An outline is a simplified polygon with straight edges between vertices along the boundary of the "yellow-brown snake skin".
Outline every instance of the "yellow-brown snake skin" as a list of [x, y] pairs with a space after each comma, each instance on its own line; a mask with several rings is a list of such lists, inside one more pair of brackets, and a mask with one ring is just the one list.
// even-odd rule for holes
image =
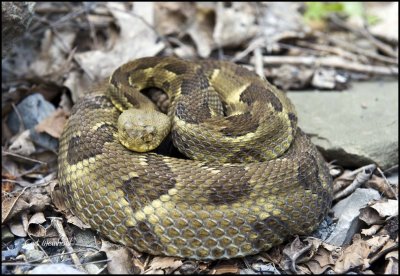
[[[283, 92], [243, 67], [227, 62], [209, 60], [192, 62], [170, 57], [152, 57], [135, 60], [120, 67], [110, 77], [108, 88], [100, 89], [82, 99], [74, 108], [60, 140], [59, 161], [59, 180], [69, 208], [83, 221], [112, 240], [150, 254], [184, 257], [199, 260], [225, 259], [255, 254], [279, 244], [294, 234], [309, 234], [318, 226], [330, 207], [332, 196], [332, 181], [325, 163], [316, 148], [297, 126], [297, 118], [294, 108]], [[171, 134], [174, 146], [189, 159], [171, 157], [152, 152], [137, 153], [125, 148], [119, 141], [117, 121], [122, 109], [143, 108], [152, 113], [151, 102], [138, 91], [148, 87], [157, 87], [168, 94], [170, 101], [168, 113], [172, 125]]]

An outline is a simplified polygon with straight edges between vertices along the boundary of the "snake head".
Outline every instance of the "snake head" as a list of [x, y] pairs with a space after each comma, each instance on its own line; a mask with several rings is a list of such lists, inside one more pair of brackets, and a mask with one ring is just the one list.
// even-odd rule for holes
[[119, 116], [118, 123], [118, 129], [119, 139], [122, 145], [131, 150], [138, 152], [145, 152], [153, 150], [159, 146], [160, 144], [169, 133], [171, 126], [170, 119], [164, 114], [154, 110], [150, 110], [128, 109]]

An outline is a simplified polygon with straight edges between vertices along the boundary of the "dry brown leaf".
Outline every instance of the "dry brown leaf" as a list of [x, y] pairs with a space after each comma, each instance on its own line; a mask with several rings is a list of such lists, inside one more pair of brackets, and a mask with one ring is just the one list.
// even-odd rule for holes
[[386, 254], [385, 258], [387, 261], [384, 274], [389, 274], [398, 275], [399, 271], [398, 266], [399, 268], [399, 254], [398, 250], [396, 250]]
[[55, 207], [56, 211], [61, 212], [63, 212], [69, 209], [67, 207], [66, 205], [65, 198], [60, 190], [54, 190], [51, 194], [52, 201]]
[[258, 31], [258, 27], [255, 22], [256, 16], [256, 11], [249, 2], [232, 2], [231, 7], [225, 7], [225, 4], [221, 2], [217, 2], [216, 15], [216, 23], [213, 34], [214, 41], [219, 47], [230, 46], [239, 46], [256, 35]]
[[333, 268], [337, 258], [336, 256], [338, 251], [340, 250], [340, 247], [335, 246], [325, 243], [318, 239], [312, 237], [304, 239], [309, 242], [312, 243], [315, 253], [311, 260], [305, 263], [305, 264], [313, 274], [322, 274], [325, 270], [329, 268]]
[[11, 211], [16, 203], [18, 199], [22, 194], [26, 188], [25, 188], [22, 190], [6, 196], [3, 193], [2, 196], [2, 223], [9, 219], [9, 215]]
[[13, 235], [20, 237], [26, 237], [27, 235], [27, 231], [26, 233], [25, 228], [22, 222], [20, 221], [16, 221], [18, 222], [10, 222], [9, 225], [10, 230]]
[[102, 239], [102, 245], [100, 250], [106, 253], [108, 261], [107, 266], [108, 272], [111, 274], [131, 274], [141, 273], [144, 271], [138, 271], [138, 267], [134, 266], [134, 263], [131, 261], [134, 256], [129, 248], [111, 243]]
[[2, 196], [5, 193], [9, 193], [13, 191], [15, 187], [15, 184], [12, 182], [7, 181], [7, 179], [12, 180], [16, 180], [17, 178], [15, 175], [8, 173], [4, 171], [2, 171], [2, 184], [1, 188], [2, 192]]
[[384, 219], [382, 219], [378, 212], [369, 206], [360, 209], [360, 212], [359, 219], [363, 221], [369, 225], [378, 224], [382, 224], [384, 221]]
[[111, 2], [107, 2], [106, 5], [109, 10], [116, 20], [116, 22], [119, 27], [120, 31], [118, 39], [110, 49], [106, 50], [94, 50], [75, 54], [75, 58], [78, 59], [84, 70], [98, 80], [108, 77], [116, 68], [127, 61], [147, 56], [154, 56], [163, 49], [165, 45], [162, 41], [158, 41], [158, 37], [154, 30], [149, 26], [140, 18], [127, 9], [125, 3]]
[[155, 5], [155, 27], [159, 33], [163, 35], [178, 34], [182, 32], [187, 22], [187, 20], [193, 18], [196, 12], [196, 4], [191, 2], [156, 2]]
[[215, 44], [212, 35], [214, 28], [214, 24], [212, 20], [214, 15], [214, 11], [210, 9], [206, 8], [198, 8], [194, 16], [194, 20], [186, 32], [190, 35], [196, 45], [197, 51], [200, 57], [205, 58], [209, 56], [213, 48], [215, 48]]
[[32, 188], [26, 191], [21, 198], [23, 197], [24, 200], [28, 203], [30, 211], [37, 212], [43, 211], [51, 204], [51, 200], [50, 196], [46, 193], [44, 188], [39, 188], [41, 189], [36, 190]]
[[371, 179], [367, 182], [365, 186], [368, 187], [378, 190], [379, 192], [383, 194], [387, 197], [391, 199], [395, 199], [396, 197], [396, 192], [395, 194], [394, 189], [391, 188], [390, 185], [384, 178], [376, 176], [377, 175], [372, 175]]
[[46, 235], [46, 228], [42, 225], [41, 224], [45, 222], [46, 222], [43, 212], [37, 212], [29, 219], [27, 232], [31, 235], [37, 237], [45, 237]]
[[398, 215], [398, 200], [390, 200], [383, 199], [368, 206], [360, 210], [360, 217], [358, 217], [369, 225], [376, 224], [382, 224], [385, 220], [386, 217], [393, 217]]
[[69, 115], [63, 109], [59, 108], [58, 108], [49, 116], [43, 120], [37, 125], [35, 126], [35, 130], [40, 133], [45, 132], [55, 138], [60, 138], [61, 135], [65, 124]]
[[337, 261], [333, 269], [335, 272], [341, 274], [358, 267], [362, 267], [362, 270], [369, 267], [369, 259], [368, 257], [371, 251], [370, 248], [366, 242], [360, 238], [359, 234], [356, 234], [353, 239], [353, 244], [345, 248], [341, 255]]
[[341, 175], [334, 179], [333, 186], [333, 192], [336, 193], [339, 191], [344, 189], [351, 184], [354, 180], [356, 176], [353, 172], [354, 171], [346, 170], [345, 170], [342, 175]]
[[36, 149], [33, 143], [30, 138], [30, 130], [26, 130], [16, 137], [15, 141], [13, 141], [9, 148], [12, 152], [27, 156], [28, 156], [35, 152], [37, 150]]
[[364, 229], [361, 230], [361, 234], [362, 234], [366, 236], [371, 236], [377, 233], [377, 231], [383, 226], [381, 225], [372, 225], [370, 228]]
[[370, 247], [370, 254], [372, 254], [376, 252], [380, 249], [388, 242], [390, 238], [389, 235], [379, 235], [366, 240], [366, 242]]
[[150, 261], [149, 267], [145, 272], [144, 274], [153, 274], [163, 272], [163, 271], [168, 274], [180, 267], [183, 263], [179, 258], [169, 257], [154, 257], [151, 262]]
[[392, 200], [390, 199], [386, 201], [381, 201], [377, 202], [370, 206], [370, 207], [374, 209], [378, 212], [381, 217], [390, 217], [397, 216], [398, 214], [398, 200]]
[[302, 268], [296, 264], [304, 261], [304, 258], [308, 258], [309, 253], [310, 251], [312, 255], [313, 254], [312, 249], [312, 244], [308, 243], [308, 245], [304, 244], [299, 238], [297, 235], [296, 238], [289, 244], [287, 244], [283, 250], [283, 254], [285, 257], [281, 263], [283, 268], [287, 271], [289, 270], [294, 273], [300, 273], [299, 269], [303, 271], [306, 268]]
[[23, 213], [38, 212], [42, 211], [49, 205], [51, 201], [50, 197], [46, 194], [42, 194], [34, 192], [30, 189], [26, 190], [26, 188], [16, 194], [16, 196], [8, 200], [3, 199], [2, 204], [3, 208], [2, 213], [2, 221], [8, 220], [17, 215]]
[[68, 74], [68, 75], [66, 79], [63, 84], [64, 86], [68, 87], [71, 92], [73, 102], [76, 102], [87, 93], [89, 88], [92, 84], [92, 81], [87, 74], [83, 74], [77, 71], [73, 71]]
[[59, 78], [63, 73], [68, 71], [70, 66], [66, 53], [70, 52], [72, 49], [72, 45], [76, 37], [76, 32], [69, 30], [60, 30], [56, 36], [49, 28], [45, 33], [43, 38], [41, 42], [41, 52], [39, 58], [31, 64], [30, 69], [35, 75], [40, 76], [52, 76], [52, 74], [54, 78]]
[[[65, 216], [67, 220], [67, 223], [70, 223], [80, 228], [81, 229], [85, 229], [92, 228], [87, 224], [86, 224], [83, 222], [76, 216], [69, 212], [65, 215]], [[67, 210], [68, 212], [68, 209]]]

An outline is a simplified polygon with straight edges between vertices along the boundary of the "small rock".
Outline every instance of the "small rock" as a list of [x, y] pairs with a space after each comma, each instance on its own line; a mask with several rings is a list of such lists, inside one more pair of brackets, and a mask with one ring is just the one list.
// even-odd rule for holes
[[351, 195], [344, 199], [338, 202], [332, 209], [334, 211], [335, 217], [339, 218], [335, 229], [326, 241], [327, 243], [338, 246], [341, 246], [350, 242], [353, 236], [359, 229], [361, 222], [358, 218], [360, 213], [360, 209], [364, 207], [372, 200], [377, 200], [381, 198], [379, 192], [373, 189], [368, 189], [358, 188]]

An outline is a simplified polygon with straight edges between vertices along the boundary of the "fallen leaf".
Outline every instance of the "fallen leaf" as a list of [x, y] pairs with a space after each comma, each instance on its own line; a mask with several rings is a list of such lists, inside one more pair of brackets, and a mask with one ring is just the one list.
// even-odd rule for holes
[[35, 152], [37, 150], [36, 149], [33, 143], [30, 138], [30, 130], [25, 130], [19, 135], [17, 137], [9, 147], [10, 151], [23, 155], [28, 156]]
[[155, 27], [159, 33], [163, 35], [178, 34], [182, 32], [188, 20], [194, 17], [196, 12], [196, 4], [191, 2], [156, 2], [155, 5]]
[[390, 199], [386, 201], [382, 201], [372, 204], [374, 205], [369, 206], [374, 209], [378, 212], [381, 217], [390, 217], [397, 216], [398, 214], [398, 200], [392, 200]]
[[389, 217], [393, 217], [398, 215], [398, 200], [385, 199], [380, 201], [379, 201], [372, 204], [371, 205], [364, 208], [360, 209], [360, 217], [358, 217], [369, 225], [376, 224], [382, 224], [388, 216]]
[[364, 229], [361, 230], [361, 234], [362, 234], [366, 236], [371, 236], [377, 233], [377, 231], [383, 226], [381, 225], [372, 225], [370, 228]]
[[28, 222], [28, 227], [27, 232], [31, 235], [37, 237], [45, 237], [46, 235], [46, 228], [42, 225], [41, 224], [45, 222], [46, 222], [43, 212], [38, 212], [34, 214], [31, 217]]
[[387, 197], [391, 199], [395, 199], [397, 194], [394, 190], [396, 187], [396, 185], [395, 184], [393, 189], [388, 182], [383, 177], [379, 177], [375, 175], [372, 175], [371, 179], [367, 182], [365, 186], [368, 187], [378, 190], [379, 192], [383, 194]]
[[112, 2], [107, 2], [106, 5], [109, 10], [116, 20], [116, 23], [119, 27], [120, 32], [117, 41], [110, 49], [104, 50], [94, 50], [75, 54], [75, 58], [78, 59], [84, 70], [93, 76], [95, 79], [100, 80], [107, 77], [119, 66], [131, 60], [147, 56], [153, 56], [160, 52], [165, 46], [163, 42], [159, 40], [158, 36], [153, 29], [140, 18], [127, 9], [124, 3]]
[[346, 247], [337, 261], [333, 269], [337, 274], [342, 274], [352, 269], [359, 267], [363, 267], [363, 269], [369, 268], [369, 259], [368, 257], [371, 251], [370, 248], [366, 242], [360, 238], [359, 234], [356, 234], [353, 239], [353, 243], [350, 246]]
[[10, 230], [13, 235], [20, 237], [25, 237], [27, 236], [27, 232], [25, 231], [25, 227], [24, 227], [22, 222], [20, 221], [16, 221], [18, 222], [10, 222], [9, 225]]
[[131, 261], [134, 256], [129, 248], [111, 243], [102, 239], [102, 245], [100, 250], [106, 253], [108, 261], [107, 266], [108, 272], [111, 274], [140, 274], [144, 271], [138, 271], [138, 267], [134, 266], [133, 262]]
[[366, 240], [366, 242], [370, 247], [370, 254], [372, 254], [376, 252], [386, 244], [390, 238], [389, 235], [379, 235]]
[[37, 125], [35, 126], [35, 130], [40, 133], [45, 132], [55, 138], [60, 138], [61, 135], [64, 128], [64, 126], [68, 118], [69, 114], [68, 114], [63, 110], [65, 109], [58, 108], [49, 116], [43, 120]]
[[[65, 216], [67, 220], [67, 223], [73, 224], [74, 225], [80, 228], [80, 229], [84, 229], [91, 228], [90, 225], [89, 225], [85, 223], [76, 216], [69, 212], [65, 215]], [[66, 210], [69, 211], [69, 209]]]
[[144, 274], [154, 274], [158, 272], [159, 274], [162, 270], [163, 271], [168, 274], [180, 267], [183, 263], [179, 258], [171, 257], [154, 257], [151, 262], [150, 261], [149, 267], [145, 272]]
[[55, 81], [66, 72], [70, 69], [71, 64], [68, 60], [67, 53], [72, 51], [72, 45], [76, 37], [76, 32], [69, 30], [59, 30], [57, 36], [51, 29], [47, 29], [41, 42], [41, 51], [39, 57], [30, 65], [30, 69], [34, 75], [39, 76], [47, 76], [47, 78], [51, 77]]
[[199, 56], [205, 58], [209, 56], [213, 48], [215, 48], [215, 44], [212, 35], [214, 29], [214, 25], [213, 21], [214, 11], [210, 9], [198, 7], [196, 14], [194, 15], [194, 19], [192, 23], [186, 31], [190, 36], [193, 40], [196, 46]]
[[216, 15], [216, 22], [213, 34], [214, 41], [219, 47], [230, 46], [239, 46], [256, 35], [259, 30], [256, 24], [256, 15], [255, 17], [256, 9], [248, 2], [232, 2], [230, 7], [227, 7], [223, 2], [217, 2]]
[[22, 190], [6, 196], [5, 197], [2, 193], [2, 224], [13, 216], [9, 216], [11, 212], [11, 211], [19, 198], [22, 195], [26, 188], [25, 188]]
[[386, 254], [385, 258], [387, 261], [387, 265], [386, 263], [384, 274], [386, 274], [391, 275], [389, 274], [397, 275], [399, 272], [398, 268], [399, 264], [398, 259], [399, 261], [399, 254], [398, 250], [396, 250]]

